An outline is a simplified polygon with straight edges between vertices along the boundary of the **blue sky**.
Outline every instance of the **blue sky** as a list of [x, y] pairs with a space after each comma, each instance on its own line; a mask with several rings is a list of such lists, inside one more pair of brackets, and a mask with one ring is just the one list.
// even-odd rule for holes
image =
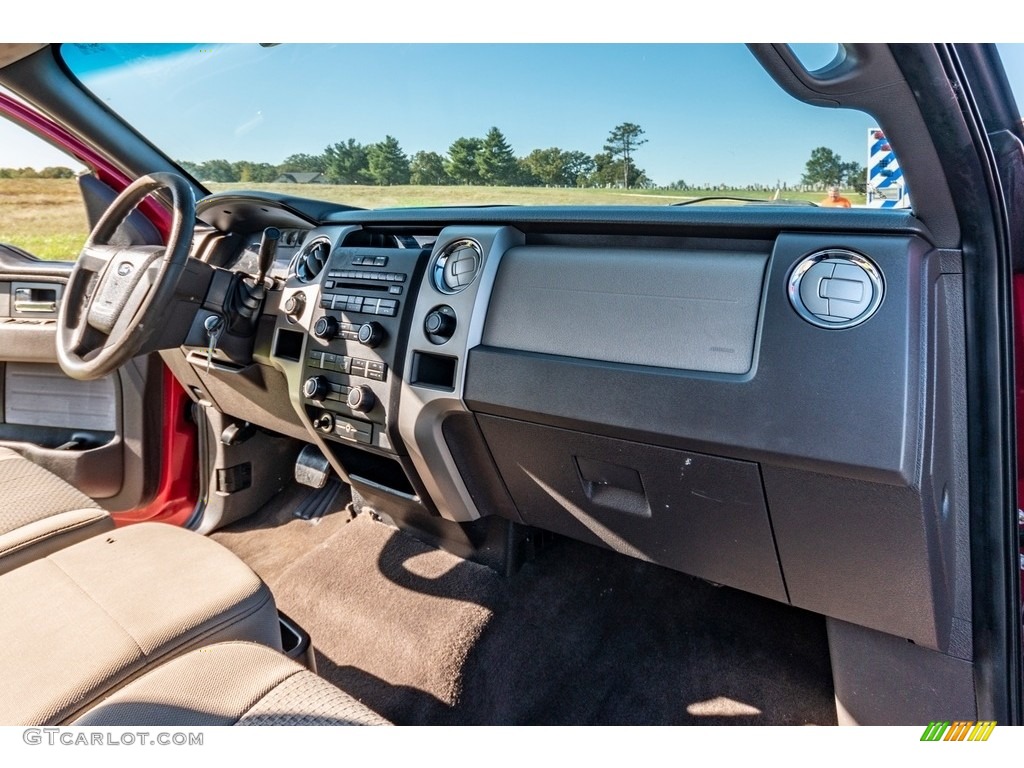
[[[846, 159], [866, 163], [866, 131], [875, 124], [870, 115], [811, 107], [792, 100], [773, 83], [743, 46], [714, 44], [548, 45], [287, 45], [278, 47], [203, 45], [190, 48], [162, 45], [68, 52], [69, 63], [106, 102], [174, 158], [198, 161], [215, 158], [279, 162], [293, 152], [319, 153], [327, 144], [352, 137], [366, 144], [394, 134], [408, 154], [422, 149], [442, 153], [459, 136], [483, 136], [492, 124], [501, 128], [518, 155], [549, 146], [595, 153], [601, 151], [609, 130], [625, 120], [643, 126], [648, 142], [637, 152], [636, 161], [659, 185], [682, 179], [692, 184], [797, 183], [811, 149], [824, 144]], [[31, 153], [13, 139], [0, 125], [0, 166], [55, 164], [56, 160], [29, 159]], [[1014, 84], [1024, 88], [1024, 45], [1005, 46], [1006, 67]], [[101, 60], [115, 61], [121, 53], [134, 59], [130, 67], [100, 68]], [[830, 51], [811, 47], [805, 54], [823, 60]]]

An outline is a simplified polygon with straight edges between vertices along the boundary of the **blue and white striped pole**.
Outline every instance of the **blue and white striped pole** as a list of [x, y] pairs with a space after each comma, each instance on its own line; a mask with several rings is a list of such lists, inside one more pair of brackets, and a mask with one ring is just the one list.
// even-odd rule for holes
[[910, 204], [902, 171], [891, 147], [883, 132], [879, 128], [868, 129], [867, 199], [867, 207], [892, 208], [909, 208]]

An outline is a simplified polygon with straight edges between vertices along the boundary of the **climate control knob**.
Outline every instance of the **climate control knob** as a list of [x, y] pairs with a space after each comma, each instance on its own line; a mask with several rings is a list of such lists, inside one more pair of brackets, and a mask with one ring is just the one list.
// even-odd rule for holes
[[317, 337], [326, 340], [333, 339], [337, 334], [339, 330], [339, 324], [337, 319], [331, 316], [323, 316], [314, 324], [313, 334]]
[[427, 336], [435, 343], [442, 343], [450, 338], [454, 333], [457, 323], [453, 310], [449, 307], [444, 306], [432, 310], [424, 319], [424, 330]]
[[305, 381], [303, 385], [303, 395], [309, 399], [318, 400], [322, 400], [330, 391], [330, 383], [324, 376], [312, 376]]
[[284, 309], [288, 320], [293, 323], [297, 322], [302, 316], [305, 306], [305, 298], [304, 294], [300, 292], [296, 292], [287, 299], [284, 304]]
[[359, 385], [350, 390], [347, 397], [347, 404], [353, 411], [364, 413], [371, 411], [376, 403], [376, 398], [371, 388], [365, 385]]
[[368, 322], [360, 326], [358, 330], [358, 341], [365, 346], [372, 348], [379, 346], [386, 338], [387, 334], [384, 328], [378, 322]]

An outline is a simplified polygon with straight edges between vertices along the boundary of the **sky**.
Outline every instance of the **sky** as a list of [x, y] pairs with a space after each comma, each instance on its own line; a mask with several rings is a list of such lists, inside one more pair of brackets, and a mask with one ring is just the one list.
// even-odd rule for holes
[[[647, 142], [636, 152], [635, 161], [658, 185], [683, 180], [692, 185], [796, 184], [813, 147], [828, 146], [848, 161], [866, 162], [867, 130], [876, 125], [871, 117], [859, 112], [811, 107], [788, 97], [763, 71], [744, 46], [711, 44], [398, 44], [288, 45], [266, 48], [253, 44], [68, 46], [67, 63], [100, 98], [175, 159], [197, 161], [218, 158], [278, 163], [291, 153], [320, 153], [329, 143], [354, 138], [364, 145], [394, 135], [408, 155], [422, 149], [443, 154], [457, 137], [483, 136], [492, 125], [501, 128], [517, 155], [552, 146], [594, 154], [603, 150], [609, 130], [625, 121], [641, 125]], [[69, 164], [58, 155], [32, 147], [19, 133], [0, 120], [0, 167]], [[1009, 76], [1024, 102], [1024, 44], [1000, 46]], [[799, 51], [811, 65], [831, 59], [833, 46], [802, 46]]]
[[89, 72], [105, 55], [93, 48], [68, 50], [68, 63], [94, 92], [175, 158], [196, 161], [219, 158], [277, 163], [293, 152], [318, 153], [331, 143], [352, 137], [364, 145], [394, 134], [408, 154], [422, 149], [442, 153], [460, 136], [483, 136], [492, 125], [500, 128], [518, 155], [552, 146], [594, 154], [602, 150], [610, 129], [625, 121], [641, 125], [648, 142], [637, 151], [636, 162], [660, 185], [676, 181], [739, 184], [796, 180], [812, 148], [826, 144], [846, 158], [863, 161], [870, 118], [861, 114], [818, 109], [795, 102], [774, 85], [744, 46], [692, 45], [367, 45], [261, 47], [251, 44], [238, 46], [205, 45], [183, 52], [167, 46], [131, 50], [145, 58], [127, 67]]

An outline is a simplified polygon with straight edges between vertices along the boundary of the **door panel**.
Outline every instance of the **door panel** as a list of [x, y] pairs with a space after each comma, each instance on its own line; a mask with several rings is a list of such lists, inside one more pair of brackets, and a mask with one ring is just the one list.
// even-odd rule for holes
[[[162, 426], [181, 422], [181, 413], [165, 413], [166, 402], [181, 405], [168, 393], [162, 364], [157, 356], [135, 359], [110, 376], [96, 382], [80, 382], [65, 376], [57, 364], [55, 344], [59, 303], [76, 257], [91, 230], [127, 179], [83, 146], [69, 141], [70, 154], [51, 139], [61, 132], [45, 131], [47, 139], [39, 138], [34, 158], [47, 158], [45, 173], [28, 167], [28, 156], [0, 178], [3, 188], [0, 197], [0, 445], [11, 448], [66, 480], [113, 512], [139, 511], [163, 497], [175, 478], [166, 474], [189, 463], [173, 453], [180, 447], [162, 444]], [[117, 244], [161, 244], [161, 231], [147, 217], [145, 204], [127, 217], [111, 240]], [[3, 105], [16, 116], [15, 122], [32, 132], [50, 125], [48, 120], [5, 101]], [[172, 501], [180, 506], [189, 500], [173, 496]], [[163, 514], [163, 508], [147, 512], [148, 516]]]
[[[148, 367], [145, 361], [136, 361], [115, 374], [95, 381], [77, 381], [66, 376], [56, 363], [55, 337], [57, 308], [72, 264], [40, 261], [15, 248], [0, 245], [0, 445], [13, 449], [66, 480], [112, 511], [133, 508], [146, 500], [147, 488], [144, 458], [146, 453], [145, 426]], [[158, 387], [150, 396], [153, 408], [160, 408]]]

